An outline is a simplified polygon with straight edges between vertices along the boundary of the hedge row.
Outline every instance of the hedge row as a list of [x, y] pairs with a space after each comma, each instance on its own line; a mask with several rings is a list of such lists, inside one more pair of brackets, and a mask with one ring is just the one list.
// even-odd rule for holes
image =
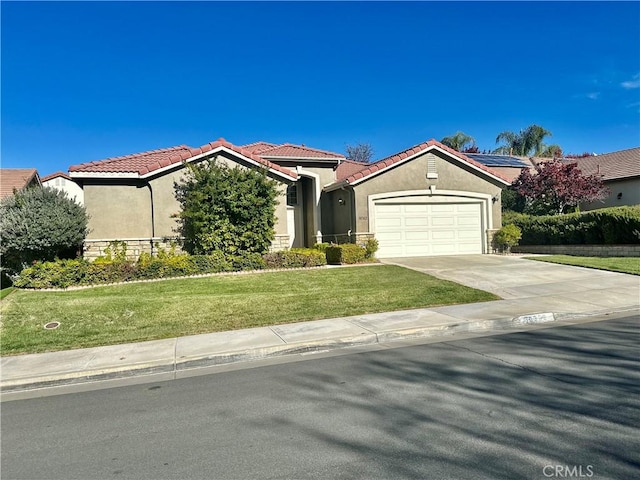
[[504, 212], [502, 221], [503, 225], [513, 224], [519, 227], [523, 233], [519, 245], [561, 245], [590, 244], [640, 244], [640, 206], [625, 206], [608, 208], [578, 213], [549, 216], [535, 216], [511, 212]]
[[121, 258], [103, 257], [91, 262], [84, 259], [60, 260], [49, 262], [38, 262], [24, 269], [14, 280], [14, 286], [21, 288], [66, 288], [72, 286], [95, 285], [145, 279], [167, 278], [179, 276], [272, 268], [289, 268], [317, 266], [326, 264], [326, 258], [322, 252], [312, 249], [293, 249], [286, 251], [262, 255], [255, 253], [243, 253], [229, 257], [219, 252], [209, 255], [168, 254], [163, 252], [156, 257], [146, 253], [141, 254], [137, 261], [131, 261]]
[[334, 245], [333, 243], [325, 248], [327, 263], [332, 264], [353, 264], [366, 262], [371, 260], [378, 249], [378, 242], [374, 239], [369, 239], [364, 245], [350, 244], [352, 243]]

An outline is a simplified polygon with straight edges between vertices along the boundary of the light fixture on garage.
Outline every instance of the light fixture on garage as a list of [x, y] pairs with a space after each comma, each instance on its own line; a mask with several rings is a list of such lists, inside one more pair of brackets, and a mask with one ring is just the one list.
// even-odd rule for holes
[[495, 203], [499, 200], [499, 196], [497, 195], [496, 195], [492, 197], [492, 202]]
[[345, 202], [343, 198], [339, 197], [341, 198], [338, 198], [338, 204], [342, 206], [344, 206]]
[[622, 197], [622, 192], [619, 192], [617, 195], [617, 199], [620, 200]]

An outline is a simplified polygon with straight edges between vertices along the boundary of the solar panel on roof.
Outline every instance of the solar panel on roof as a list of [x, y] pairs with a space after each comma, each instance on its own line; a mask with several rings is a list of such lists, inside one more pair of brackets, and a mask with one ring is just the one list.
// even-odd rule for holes
[[506, 155], [484, 154], [471, 154], [467, 153], [466, 156], [486, 166], [503, 167], [517, 167], [522, 168], [530, 166], [520, 159], [510, 156]]

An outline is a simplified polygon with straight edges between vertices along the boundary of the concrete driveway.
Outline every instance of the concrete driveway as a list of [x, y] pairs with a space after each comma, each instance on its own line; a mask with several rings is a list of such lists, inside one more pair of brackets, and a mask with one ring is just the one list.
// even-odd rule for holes
[[640, 277], [626, 274], [528, 260], [516, 255], [462, 255], [383, 259], [382, 263], [399, 265], [468, 286], [491, 292], [505, 299], [523, 299], [533, 297], [556, 296], [561, 295], [578, 301], [615, 306], [636, 305], [640, 302]]

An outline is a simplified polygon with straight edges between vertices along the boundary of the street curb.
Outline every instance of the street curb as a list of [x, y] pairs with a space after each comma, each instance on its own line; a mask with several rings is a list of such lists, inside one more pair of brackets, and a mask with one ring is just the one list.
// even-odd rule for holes
[[163, 373], [173, 373], [174, 377], [179, 372], [200, 368], [246, 362], [307, 353], [329, 351], [343, 348], [388, 343], [399, 341], [441, 337], [464, 333], [471, 333], [511, 327], [520, 327], [557, 321], [554, 313], [540, 313], [509, 318], [464, 322], [436, 325], [425, 327], [367, 334], [354, 337], [285, 344], [233, 352], [225, 352], [186, 358], [175, 358], [169, 363], [141, 363], [132, 365], [45, 376], [37, 376], [0, 382], [0, 392], [6, 393], [118, 379], [153, 375]]

